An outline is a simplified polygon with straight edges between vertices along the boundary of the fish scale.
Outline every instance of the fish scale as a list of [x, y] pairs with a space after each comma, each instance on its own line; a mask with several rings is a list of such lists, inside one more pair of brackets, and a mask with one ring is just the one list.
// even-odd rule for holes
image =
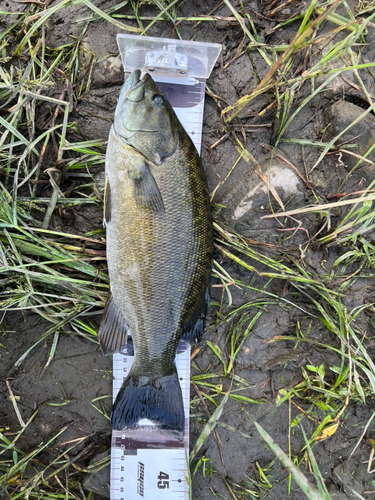
[[[139, 426], [121, 431], [113, 430], [112, 441], [111, 474], [111, 500], [132, 500], [140, 497], [152, 500], [165, 499], [188, 498], [186, 454], [189, 448], [189, 407], [190, 349], [186, 342], [180, 341], [177, 351], [176, 363], [183, 396], [185, 417], [184, 441], [165, 435], [156, 427], [142, 420]], [[176, 112], [199, 151], [201, 134], [204, 93], [204, 82], [211, 70], [220, 50], [220, 46], [213, 44], [202, 44], [195, 42], [183, 42], [147, 37], [135, 37], [127, 35], [118, 35], [118, 41], [125, 69], [143, 68], [139, 62], [134, 66], [125, 59], [127, 55], [133, 56], [141, 45], [144, 57], [143, 47], [156, 48], [170, 52], [171, 44], [181, 47], [188, 53], [191, 46], [194, 55], [191, 66], [194, 70], [175, 85], [172, 75], [166, 75], [157, 68], [153, 74], [167, 90], [172, 98], [173, 105], [178, 104]], [[176, 224], [169, 235], [171, 241], [169, 250], [159, 260], [158, 265], [164, 268], [169, 286], [175, 286], [180, 279], [179, 296], [181, 311], [180, 328], [188, 318], [193, 302], [188, 300], [202, 289], [202, 280], [191, 281], [187, 275], [181, 279], [181, 267], [195, 268], [195, 272], [202, 275], [207, 267], [208, 256], [194, 256], [198, 242], [194, 236], [190, 242], [191, 251], [186, 253], [184, 262], [168, 273], [171, 262], [170, 254], [181, 253], [181, 225]], [[122, 353], [114, 355], [114, 380], [113, 393], [115, 398], [123, 380], [129, 372], [133, 361], [132, 342], [129, 342]], [[165, 297], [159, 313], [151, 322], [155, 328], [165, 328], [165, 317], [170, 308]], [[185, 168], [189, 168], [189, 163], [196, 154], [185, 134]], [[207, 206], [202, 206], [185, 222], [186, 226], [199, 224], [199, 214], [207, 210]], [[196, 57], [200, 46], [205, 64], [204, 74], [195, 71]], [[199, 175], [191, 175], [191, 182], [197, 189], [202, 181]], [[167, 198], [173, 200], [176, 195], [176, 188], [171, 186], [166, 191]], [[200, 237], [208, 241], [212, 236], [210, 227], [207, 232], [203, 231]], [[192, 77], [201, 77], [187, 90], [183, 86], [187, 80], [188, 85], [192, 85]], [[151, 349], [154, 353], [159, 352], [160, 345]], [[161, 252], [165, 251], [165, 246], [161, 245], [157, 247]], [[175, 324], [176, 320], [172, 313], [171, 324]], [[164, 285], [163, 296], [168, 295]], [[146, 266], [152, 268], [151, 260]], [[177, 162], [179, 168], [184, 166]], [[146, 354], [151, 350], [148, 346]], [[180, 219], [184, 218], [181, 211]]]

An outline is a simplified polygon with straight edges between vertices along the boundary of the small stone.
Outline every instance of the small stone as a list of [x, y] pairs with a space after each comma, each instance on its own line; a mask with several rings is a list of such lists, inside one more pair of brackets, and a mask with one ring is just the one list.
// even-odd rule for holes
[[[110, 464], [109, 464], [102, 468], [98, 471], [91, 474], [87, 474], [83, 482], [84, 488], [89, 491], [99, 495], [104, 498], [110, 498]], [[90, 463], [90, 465], [94, 465], [105, 458], [111, 454], [107, 451], [96, 456]]]
[[[375, 116], [369, 113], [346, 132], [338, 138], [335, 144], [340, 144], [340, 148], [348, 150], [357, 155], [363, 156], [375, 143]], [[343, 100], [334, 103], [327, 108], [324, 114], [325, 121], [327, 126], [327, 134], [325, 138], [326, 142], [331, 140], [344, 130], [363, 114], [365, 110], [358, 106]], [[343, 154], [343, 161], [346, 168], [350, 170], [357, 164], [359, 158], [349, 154]], [[373, 175], [375, 172], [375, 167], [367, 162], [363, 162], [359, 167], [368, 175]], [[366, 158], [375, 163], [375, 148]], [[349, 147], [355, 143], [356, 147]]]
[[[299, 193], [298, 186], [300, 182], [296, 174], [289, 168], [274, 164], [270, 166], [267, 178], [269, 182], [276, 190], [281, 197], [285, 199]], [[232, 216], [232, 220], [238, 220], [249, 211], [257, 200], [268, 194], [268, 188], [264, 181], [260, 180], [246, 195], [239, 203]], [[260, 205], [259, 209], [264, 210], [264, 205]]]
[[109, 57], [96, 65], [95, 68], [93, 80], [93, 84], [97, 87], [104, 87], [108, 86], [108, 80], [112, 83], [118, 84], [122, 84], [124, 77], [124, 73], [122, 63], [120, 57]]
[[[232, 225], [250, 216], [251, 217], [260, 211], [265, 211], [269, 204], [269, 196], [273, 203], [278, 206], [266, 183], [253, 171], [249, 168], [250, 172], [246, 177], [238, 178], [237, 182], [232, 184], [231, 189], [226, 192], [220, 202], [227, 207], [223, 212], [227, 223]], [[303, 198], [303, 193], [300, 179], [295, 172], [284, 163], [274, 158], [270, 164], [270, 160], [265, 160], [260, 166], [263, 175], [277, 192], [284, 204], [292, 200], [295, 202], [301, 202]]]
[[348, 469], [348, 464], [344, 465], [340, 464], [333, 469], [333, 472], [337, 479], [341, 482], [341, 486], [346, 494], [351, 493], [355, 491], [361, 495], [363, 492], [363, 487], [361, 483], [356, 480], [356, 475]]

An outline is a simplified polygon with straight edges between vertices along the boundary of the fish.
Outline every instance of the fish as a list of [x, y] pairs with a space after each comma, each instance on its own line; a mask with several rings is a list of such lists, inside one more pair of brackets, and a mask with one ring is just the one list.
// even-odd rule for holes
[[202, 338], [205, 318], [209, 302], [209, 290], [213, 251], [213, 228], [210, 201], [206, 178], [199, 154], [165, 96], [147, 72], [141, 79], [141, 70], [135, 70], [128, 78], [121, 89], [107, 146], [105, 168], [104, 219], [106, 230], [107, 254], [110, 288], [99, 331], [100, 344], [104, 355], [122, 351], [131, 335], [134, 349], [134, 361], [115, 400], [111, 415], [111, 428], [121, 430], [130, 427], [143, 418], [149, 419], [164, 432], [183, 439], [185, 418], [182, 395], [175, 362], [177, 347], [181, 339], [197, 344]]

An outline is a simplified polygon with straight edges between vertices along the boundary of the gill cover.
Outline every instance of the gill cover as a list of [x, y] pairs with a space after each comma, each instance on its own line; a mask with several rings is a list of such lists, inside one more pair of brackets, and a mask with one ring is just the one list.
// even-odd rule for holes
[[140, 70], [135, 70], [127, 79], [121, 90], [115, 113], [114, 130], [119, 137], [142, 154], [150, 161], [156, 164], [162, 163], [164, 159], [172, 155], [176, 149], [178, 142], [178, 120], [171, 106], [150, 75], [146, 73], [140, 81]]

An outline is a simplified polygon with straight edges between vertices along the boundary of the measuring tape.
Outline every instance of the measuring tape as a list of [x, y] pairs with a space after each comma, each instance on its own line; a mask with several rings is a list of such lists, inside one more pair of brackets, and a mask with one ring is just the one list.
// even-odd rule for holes
[[[176, 364], [184, 402], [185, 420], [184, 442], [179, 441], [168, 436], [160, 431], [157, 426], [151, 424], [145, 419], [141, 420], [136, 429], [112, 430], [111, 465], [111, 500], [131, 500], [141, 498], [149, 500], [161, 499], [186, 499], [188, 490], [187, 477], [187, 455], [189, 444], [189, 411], [190, 389], [190, 346], [185, 342], [181, 341], [177, 349]], [[113, 401], [119, 391], [123, 381], [130, 369], [133, 359], [132, 342], [129, 340], [125, 350], [120, 354], [115, 354], [113, 358]]]
[[[164, 434], [159, 428], [146, 419], [142, 419], [138, 424], [125, 430], [112, 430], [110, 496], [111, 500], [136, 500], [142, 498], [146, 500], [187, 500], [189, 496], [188, 471], [189, 443], [190, 362], [190, 345], [184, 341], [180, 341], [177, 351], [176, 364], [184, 402], [185, 420], [184, 440], [180, 441], [172, 436]], [[211, 71], [221, 50], [221, 45], [213, 44], [119, 34], [117, 38], [126, 78], [135, 69], [150, 73], [170, 103], [184, 128], [191, 138], [199, 154], [201, 149], [203, 114], [205, 90], [205, 82]], [[130, 338], [125, 349], [113, 356], [113, 402], [130, 369], [134, 358], [133, 345]]]

